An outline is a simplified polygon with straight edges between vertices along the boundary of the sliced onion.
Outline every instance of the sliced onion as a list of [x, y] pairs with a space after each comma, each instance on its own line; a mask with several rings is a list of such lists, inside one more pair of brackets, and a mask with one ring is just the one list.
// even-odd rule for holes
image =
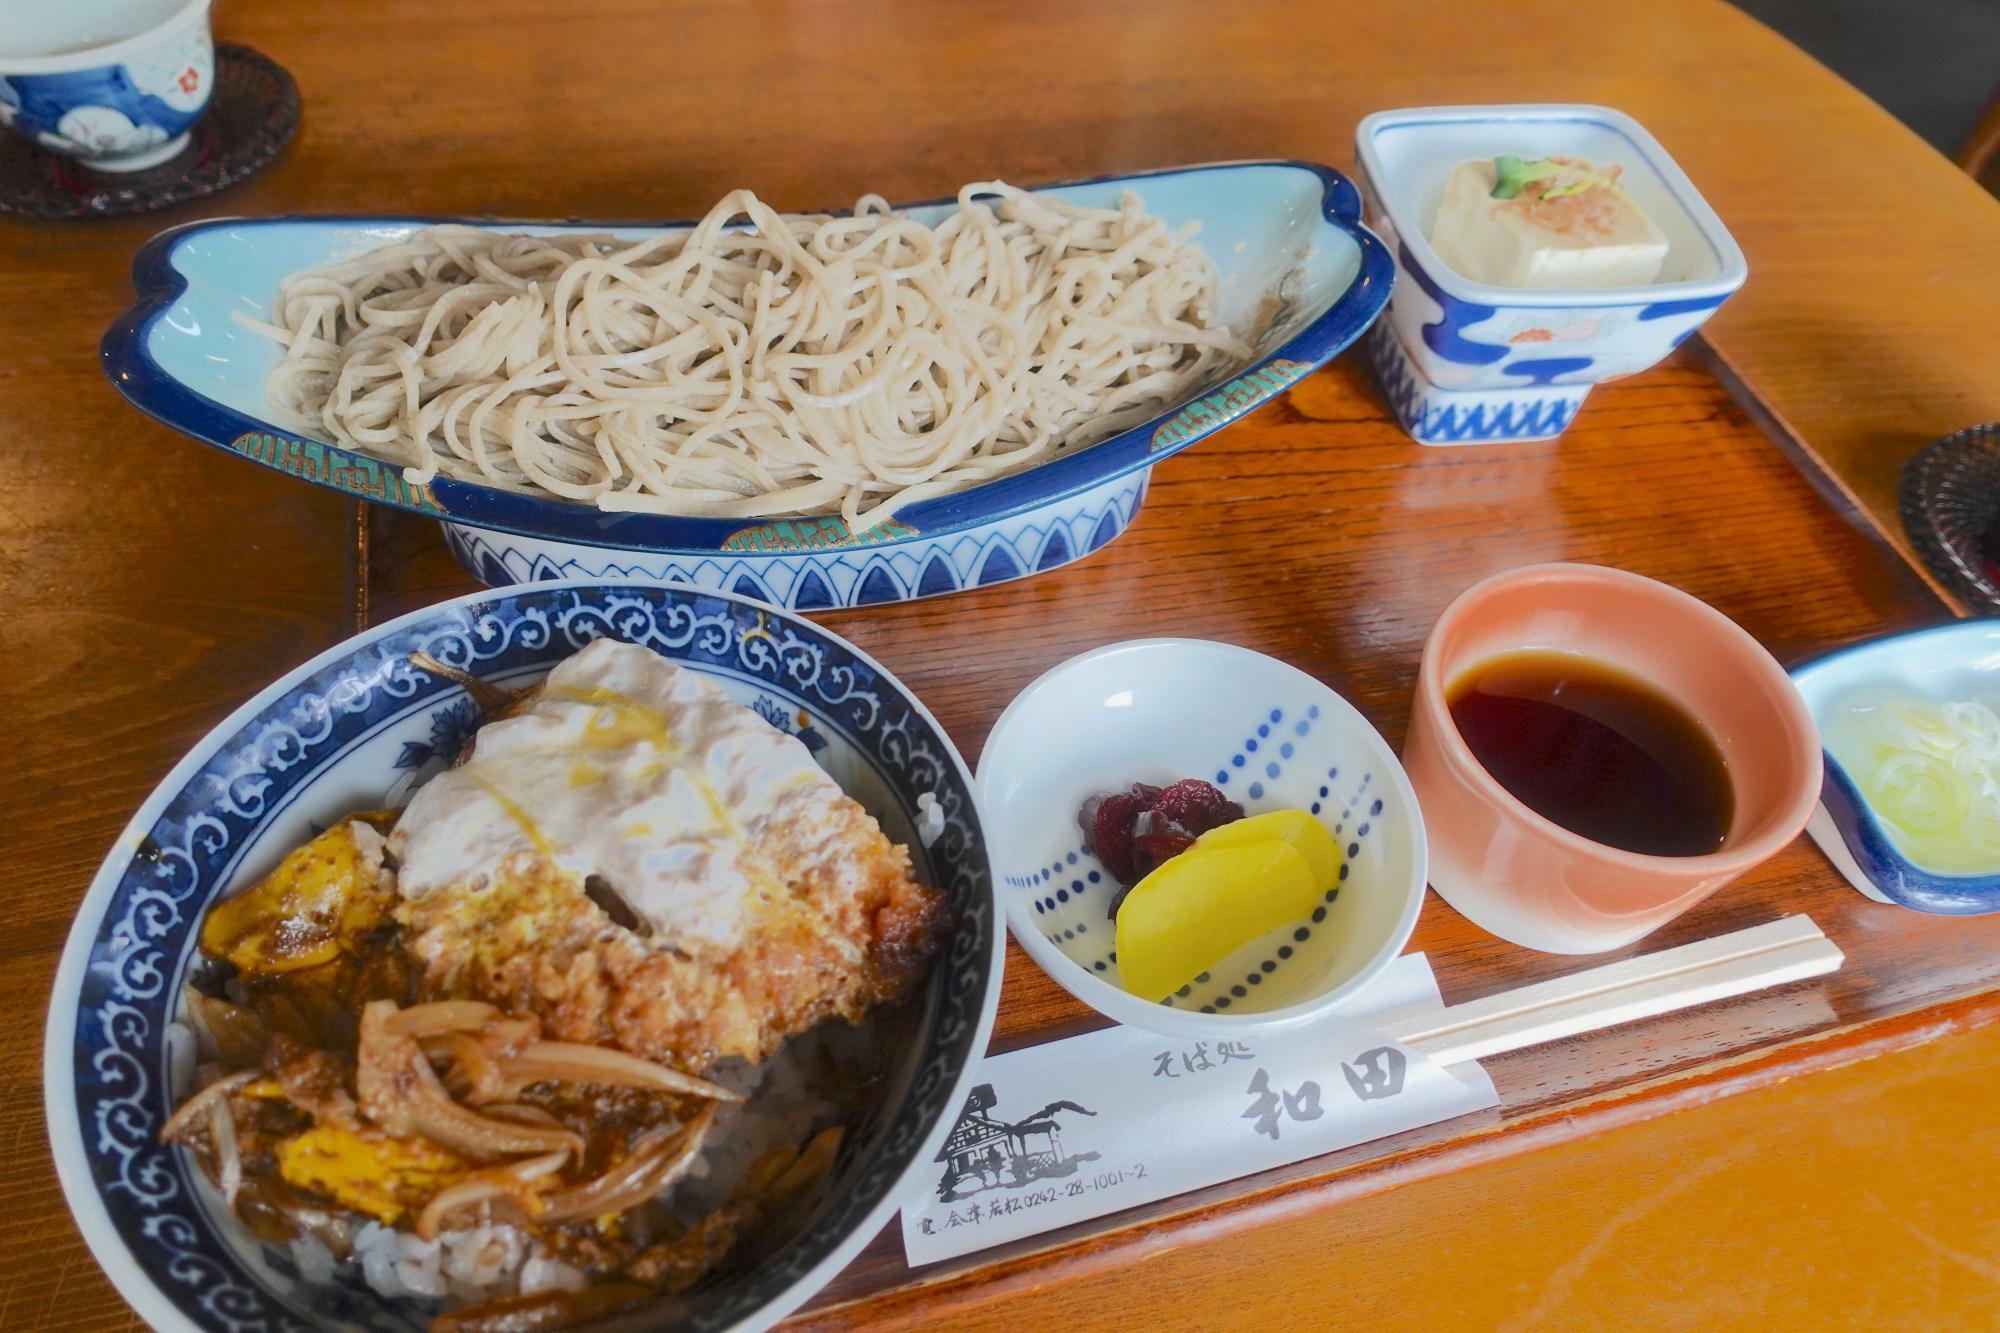
[[794, 1194], [814, 1185], [831, 1168], [843, 1135], [842, 1128], [834, 1127], [823, 1131], [814, 1137], [801, 1152], [796, 1160], [783, 1171], [772, 1184], [772, 1192], [781, 1196]]
[[209, 1119], [210, 1142], [217, 1156], [217, 1185], [227, 1207], [233, 1210], [243, 1183], [243, 1164], [233, 1115], [228, 1098], [224, 1096], [214, 1102]]
[[540, 1021], [532, 1015], [501, 1019], [488, 1024], [479, 1035], [480, 1042], [496, 1059], [515, 1055], [539, 1039], [541, 1031]]
[[505, 1075], [514, 1082], [562, 1081], [639, 1089], [699, 1097], [726, 1102], [742, 1102], [742, 1096], [719, 1085], [616, 1050], [577, 1043], [537, 1041], [500, 1065]]
[[473, 1090], [473, 1082], [462, 1065], [455, 1065], [443, 1075], [441, 1080], [448, 1093], [455, 1099], [470, 1102], [476, 1101], [470, 1095]]
[[714, 1105], [703, 1109], [689, 1125], [681, 1140], [656, 1169], [651, 1179], [647, 1182], [641, 1203], [657, 1198], [688, 1174], [695, 1162], [712, 1124], [716, 1110]]
[[483, 1038], [464, 1032], [451, 1034], [444, 1039], [444, 1051], [455, 1061], [453, 1086], [455, 1092], [472, 1104], [502, 1100], [515, 1094], [516, 1088], [508, 1079]]
[[1915, 834], [1940, 834], [1963, 823], [1971, 810], [1973, 798], [1971, 787], [1954, 767], [1929, 754], [1908, 750], [1892, 753], [1874, 773], [1870, 795], [1884, 815]]
[[670, 1132], [639, 1140], [629, 1156], [601, 1176], [585, 1184], [545, 1196], [537, 1220], [554, 1223], [608, 1215], [652, 1196], [639, 1193], [671, 1150], [674, 1142]]
[[261, 1070], [248, 1069], [215, 1080], [189, 1098], [164, 1124], [159, 1135], [163, 1143], [177, 1141], [193, 1126], [205, 1120], [214, 1106], [232, 1092], [261, 1076]]
[[571, 1131], [520, 1125], [479, 1115], [452, 1100], [419, 1050], [411, 1059], [410, 1069], [415, 1076], [419, 1092], [407, 1107], [408, 1122], [418, 1133], [451, 1150], [479, 1159], [516, 1153], [567, 1150], [581, 1156], [584, 1149], [582, 1138]]
[[712, 1123], [716, 1108], [710, 1105], [679, 1131], [643, 1137], [624, 1161], [586, 1184], [545, 1196], [537, 1221], [560, 1222], [620, 1213], [655, 1198], [687, 1172]]
[[448, 1000], [416, 1005], [401, 1009], [384, 1020], [383, 1030], [392, 1035], [420, 1038], [447, 1033], [475, 1030], [500, 1017], [499, 1011], [489, 1004], [471, 1000]]
[[1854, 781], [1864, 800], [1905, 855], [1931, 871], [1943, 874], [1989, 874], [2000, 867], [2000, 714], [1979, 700], [1935, 701], [1887, 684], [1851, 690], [1832, 706], [1822, 729], [1826, 749]]
[[416, 1221], [416, 1233], [425, 1240], [435, 1240], [445, 1219], [459, 1210], [498, 1198], [517, 1198], [535, 1182], [559, 1170], [569, 1158], [566, 1150], [475, 1173], [436, 1194], [426, 1205]]
[[553, 1115], [539, 1107], [520, 1103], [503, 1103], [481, 1107], [481, 1113], [491, 1118], [514, 1123], [562, 1128], [562, 1122]]
[[199, 1034], [206, 1038], [208, 1050], [225, 1064], [239, 1067], [257, 1063], [269, 1042], [269, 1032], [255, 1012], [225, 1000], [206, 995], [190, 986], [184, 990], [184, 1002]]

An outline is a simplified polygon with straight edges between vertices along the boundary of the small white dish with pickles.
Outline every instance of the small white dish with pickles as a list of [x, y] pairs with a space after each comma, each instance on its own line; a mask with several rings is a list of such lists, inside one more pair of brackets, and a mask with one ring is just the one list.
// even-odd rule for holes
[[[1011, 932], [1045, 972], [1090, 1007], [1121, 1023], [1177, 1036], [1233, 1038], [1308, 1022], [1350, 1002], [1403, 951], [1421, 908], [1427, 873], [1426, 839], [1417, 802], [1395, 754], [1363, 716], [1326, 685], [1287, 664], [1238, 646], [1191, 639], [1148, 639], [1108, 645], [1059, 664], [1024, 690], [999, 718], [980, 758], [976, 778]], [[1120, 822], [1135, 846], [1110, 847], [1105, 829]], [[1124, 819], [1113, 820], [1107, 799], [1125, 804]]]
[[1686, 339], [1743, 284], [1748, 270], [1742, 253], [1718, 217], [1660, 143], [1628, 115], [1596, 105], [1557, 104], [1442, 107], [1379, 112], [1362, 120], [1357, 130], [1358, 173], [1370, 222], [1396, 258], [1397, 280], [1387, 312], [1369, 333], [1370, 358], [1387, 399], [1414, 440], [1433, 445], [1542, 440], [1562, 434], [1595, 384], [1650, 368]]

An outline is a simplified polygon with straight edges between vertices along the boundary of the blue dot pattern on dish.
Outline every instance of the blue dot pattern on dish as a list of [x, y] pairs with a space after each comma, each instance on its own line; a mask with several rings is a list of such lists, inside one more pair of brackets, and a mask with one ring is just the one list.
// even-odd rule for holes
[[[1007, 876], [1004, 881], [1010, 888], [1031, 888], [1057, 878], [1067, 879], [1067, 887], [1035, 900], [1037, 914], [1048, 918], [1044, 931], [1050, 941], [1083, 950], [1089, 922], [1106, 922], [1109, 899], [1119, 888], [1091, 854], [1087, 843], [1073, 851], [1066, 850], [1049, 867], [1039, 867], [1026, 877]], [[1339, 887], [1326, 892], [1307, 923], [1294, 927], [1289, 937], [1292, 942], [1274, 948], [1270, 957], [1250, 961], [1251, 971], [1238, 982], [1218, 983], [1206, 973], [1161, 1003], [1208, 1013], [1220, 1012], [1248, 996], [1247, 987], [1261, 987], [1268, 976], [1276, 983], [1288, 964], [1303, 953], [1338, 896]], [[1226, 786], [1233, 771], [1248, 768], [1251, 756], [1286, 721], [1283, 709], [1269, 709], [1244, 734], [1239, 748], [1214, 772], [1217, 787]], [[1341, 800], [1343, 816], [1335, 831], [1342, 836], [1357, 809], [1365, 808], [1371, 819], [1382, 814], [1385, 802], [1370, 795], [1373, 773], [1366, 773]], [[1274, 781], [1284, 775], [1286, 763], [1311, 751], [1286, 739], [1266, 749], [1262, 757], [1265, 778]], [[1116, 953], [1074, 953], [1064, 950], [1076, 963], [1115, 983]], [[1351, 863], [1376, 826], [1364, 821], [1341, 848], [1346, 855], [1338, 873], [1341, 883], [1349, 879]], [[1342, 769], [1337, 764], [1326, 768], [1324, 781], [1312, 784], [1321, 797], [1310, 806], [1316, 816], [1327, 810]], [[1301, 716], [1295, 715], [1287, 730], [1302, 743], [1311, 736], [1321, 709], [1310, 705]], [[1268, 789], [1264, 779], [1248, 782], [1240, 799], [1263, 801]]]

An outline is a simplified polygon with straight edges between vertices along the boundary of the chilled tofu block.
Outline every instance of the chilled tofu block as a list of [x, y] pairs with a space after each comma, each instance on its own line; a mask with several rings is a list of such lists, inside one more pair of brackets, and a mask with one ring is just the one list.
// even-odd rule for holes
[[1552, 157], [1535, 161], [1506, 156], [1461, 162], [1453, 169], [1430, 241], [1444, 263], [1469, 280], [1493, 286], [1538, 290], [1605, 289], [1649, 284], [1657, 280], [1669, 249], [1666, 238], [1617, 182], [1619, 167], [1597, 168], [1578, 158]]

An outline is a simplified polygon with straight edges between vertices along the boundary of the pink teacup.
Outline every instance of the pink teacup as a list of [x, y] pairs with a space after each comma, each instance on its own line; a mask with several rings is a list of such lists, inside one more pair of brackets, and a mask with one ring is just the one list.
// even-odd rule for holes
[[[1786, 672], [1748, 633], [1706, 604], [1668, 585], [1620, 570], [1581, 564], [1546, 564], [1515, 569], [1481, 581], [1457, 596], [1433, 627], [1424, 651], [1403, 760], [1421, 804], [1428, 833], [1431, 886], [1458, 911], [1492, 934], [1540, 951], [1586, 954], [1618, 948], [1643, 937], [1781, 849], [1802, 831], [1821, 790], [1821, 750], [1814, 723]], [[1468, 668], [1515, 650], [1552, 650], [1593, 658], [1647, 682], [1699, 722], [1724, 755], [1735, 801], [1730, 826], [1716, 852], [1693, 856], [1649, 856], [1596, 843], [1545, 818], [1511, 795], [1475, 758], [1451, 720], [1447, 690]]]

